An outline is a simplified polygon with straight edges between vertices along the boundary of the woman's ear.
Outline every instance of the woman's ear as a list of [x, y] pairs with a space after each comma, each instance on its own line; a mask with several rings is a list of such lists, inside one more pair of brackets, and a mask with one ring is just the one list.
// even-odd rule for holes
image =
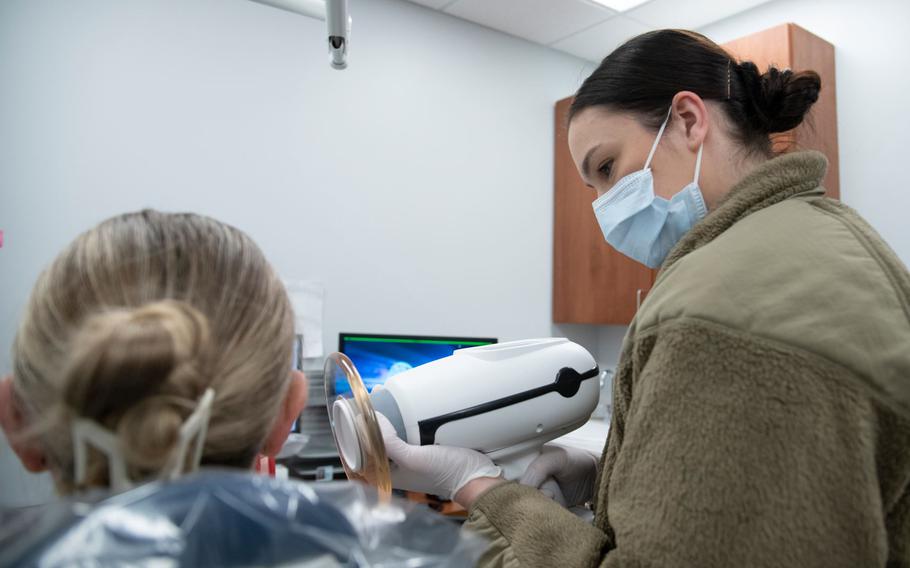
[[0, 424], [10, 445], [19, 458], [25, 468], [32, 473], [39, 473], [47, 470], [47, 464], [43, 450], [34, 443], [22, 438], [27, 426], [24, 412], [19, 406], [13, 391], [12, 376], [0, 379]]
[[293, 425], [305, 407], [308, 396], [308, 382], [303, 372], [294, 370], [291, 376], [291, 381], [280, 409], [280, 413], [260, 452], [263, 455], [273, 457], [278, 454], [287, 438]]
[[705, 140], [709, 126], [710, 119], [707, 107], [701, 97], [690, 91], [681, 91], [674, 96], [672, 104], [674, 118], [680, 121], [687, 148], [695, 153]]

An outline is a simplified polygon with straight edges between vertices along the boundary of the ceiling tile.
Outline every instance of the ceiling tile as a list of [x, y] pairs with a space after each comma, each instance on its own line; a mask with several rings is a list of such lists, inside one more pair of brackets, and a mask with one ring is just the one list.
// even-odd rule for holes
[[452, 0], [410, 0], [411, 2], [432, 8], [437, 10], [442, 8], [448, 4], [452, 4]]
[[698, 29], [765, 3], [770, 0], [687, 0], [684, 4], [677, 0], [649, 0], [640, 6], [619, 14], [590, 0], [409, 0], [414, 2], [493, 29], [558, 49], [589, 60], [598, 61], [627, 39], [649, 30], [664, 28]]
[[552, 47], [592, 61], [599, 61], [628, 39], [645, 32], [654, 29], [626, 16], [619, 15], [565, 39], [552, 44]]
[[664, 28], [672, 28], [695, 29], [739, 13], [764, 3], [769, 0], [730, 0], [718, 1], [710, 0], [688, 1], [683, 7], [678, 0], [652, 0], [623, 14], [655, 29]]
[[550, 44], [597, 24], [613, 16], [616, 12], [607, 8], [585, 0], [459, 0], [445, 8], [445, 12], [473, 22], [542, 44]]

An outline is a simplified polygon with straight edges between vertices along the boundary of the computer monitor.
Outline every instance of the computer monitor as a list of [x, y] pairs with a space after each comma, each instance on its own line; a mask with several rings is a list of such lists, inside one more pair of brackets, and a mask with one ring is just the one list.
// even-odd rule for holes
[[[377, 384], [383, 384], [388, 378], [411, 368], [451, 355], [458, 349], [492, 344], [497, 342], [497, 338], [479, 338], [368, 334], [360, 333], [339, 333], [339, 351], [349, 357], [357, 368], [366, 387], [370, 392]], [[335, 387], [338, 394], [350, 393], [350, 387], [345, 379], [337, 379]]]

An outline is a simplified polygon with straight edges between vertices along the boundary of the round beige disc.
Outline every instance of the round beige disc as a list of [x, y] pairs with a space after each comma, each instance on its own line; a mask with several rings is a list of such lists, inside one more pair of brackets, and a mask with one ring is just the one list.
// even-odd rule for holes
[[348, 479], [364, 482], [375, 487], [382, 499], [388, 500], [391, 495], [391, 478], [389, 464], [379, 425], [366, 388], [353, 362], [345, 354], [333, 353], [326, 358], [324, 380], [327, 407], [335, 443]]

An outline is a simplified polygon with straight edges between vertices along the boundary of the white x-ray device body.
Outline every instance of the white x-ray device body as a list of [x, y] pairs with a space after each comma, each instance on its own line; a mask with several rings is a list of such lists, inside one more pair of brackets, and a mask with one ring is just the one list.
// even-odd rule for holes
[[[581, 346], [562, 338], [548, 338], [508, 342], [458, 350], [452, 355], [397, 374], [368, 394], [350, 359], [336, 352], [326, 362], [326, 398], [336, 444], [348, 477], [362, 480], [380, 487], [432, 492], [421, 479], [400, 471], [388, 462], [375, 414], [379, 412], [387, 417], [401, 438], [413, 445], [435, 444], [470, 448], [484, 453], [503, 469], [506, 479], [518, 479], [539, 452], [542, 445], [583, 425], [594, 411], [599, 395], [599, 372], [595, 359]], [[334, 384], [339, 377], [351, 384], [351, 395], [337, 395]]]

